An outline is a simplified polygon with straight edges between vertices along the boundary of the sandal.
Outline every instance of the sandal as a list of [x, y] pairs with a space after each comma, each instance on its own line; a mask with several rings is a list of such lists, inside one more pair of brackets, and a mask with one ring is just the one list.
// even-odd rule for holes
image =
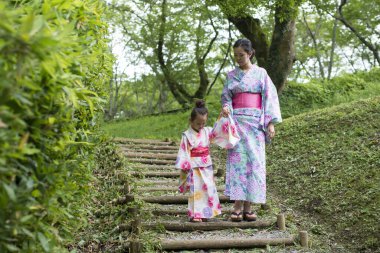
[[255, 221], [257, 220], [257, 216], [254, 212], [250, 211], [251, 212], [243, 212], [243, 219], [247, 221]]
[[188, 220], [191, 222], [193, 222], [197, 223], [202, 222], [202, 219], [200, 218], [196, 218], [192, 217]]
[[[232, 222], [238, 222], [242, 221], [242, 214], [241, 212], [237, 213], [236, 212], [232, 212], [230, 217]], [[235, 216], [237, 217], [232, 217]]]

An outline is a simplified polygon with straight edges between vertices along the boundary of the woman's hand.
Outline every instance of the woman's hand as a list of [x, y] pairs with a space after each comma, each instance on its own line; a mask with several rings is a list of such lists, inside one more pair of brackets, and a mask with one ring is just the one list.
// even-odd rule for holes
[[226, 106], [222, 108], [222, 112], [221, 112], [223, 117], [228, 117], [229, 113], [230, 115], [229, 108], [230, 107]]
[[275, 131], [274, 124], [272, 123], [270, 123], [268, 124], [267, 133], [270, 139], [273, 139], [275, 135]]

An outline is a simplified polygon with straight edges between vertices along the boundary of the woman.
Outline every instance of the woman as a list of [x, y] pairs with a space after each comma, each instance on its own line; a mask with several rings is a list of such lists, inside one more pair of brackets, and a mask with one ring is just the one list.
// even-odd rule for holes
[[265, 142], [267, 142], [275, 136], [275, 131], [274, 124], [278, 123], [282, 121], [279, 105], [277, 91], [265, 69], [251, 63], [251, 60], [255, 52], [252, 47], [251, 42], [247, 39], [238, 39], [234, 45], [234, 56], [238, 66], [227, 74], [227, 79], [221, 96], [222, 108], [222, 115], [226, 117], [231, 114], [237, 125], [238, 132], [241, 138], [240, 142], [232, 149], [228, 150], [226, 176], [226, 186], [225, 195], [230, 197], [231, 200], [235, 200], [234, 205], [234, 209], [231, 215], [231, 221], [239, 221], [243, 220], [252, 221], [256, 220], [257, 216], [251, 210], [251, 203], [260, 203], [262, 204], [266, 202], [266, 176], [265, 153]]

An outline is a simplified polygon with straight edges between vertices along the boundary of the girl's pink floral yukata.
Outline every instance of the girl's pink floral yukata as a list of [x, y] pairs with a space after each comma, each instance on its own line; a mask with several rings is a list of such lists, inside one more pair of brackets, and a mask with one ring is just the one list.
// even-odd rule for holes
[[203, 127], [198, 133], [189, 126], [189, 129], [183, 133], [176, 162], [176, 168], [181, 169], [179, 192], [185, 193], [189, 191], [188, 212], [188, 216], [191, 218], [211, 218], [221, 213], [221, 208], [214, 180], [212, 162], [209, 153], [210, 140], [209, 138], [212, 128], [210, 127]]
[[[265, 144], [267, 127], [270, 122], [275, 123], [282, 122], [277, 92], [275, 87], [265, 69], [254, 65], [246, 73], [238, 67], [228, 73], [226, 82], [221, 97], [222, 106], [228, 106], [237, 127], [237, 130], [241, 138], [240, 142], [232, 149], [228, 149], [226, 175], [226, 186], [225, 195], [229, 196], [231, 200], [242, 200], [257, 203], [266, 203], [266, 173], [265, 150]], [[259, 108], [234, 108], [233, 103], [234, 95], [242, 96], [238, 93], [255, 93], [261, 100]]]

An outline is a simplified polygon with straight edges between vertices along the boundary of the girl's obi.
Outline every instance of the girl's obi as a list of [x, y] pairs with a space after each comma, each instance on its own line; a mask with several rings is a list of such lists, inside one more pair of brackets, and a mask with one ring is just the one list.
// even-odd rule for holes
[[204, 157], [209, 155], [209, 148], [207, 147], [197, 147], [199, 148], [195, 148], [191, 149], [190, 154], [191, 152], [191, 157]]
[[235, 93], [232, 99], [232, 105], [233, 109], [244, 108], [254, 108], [261, 109], [262, 105], [262, 98], [261, 93], [248, 93], [246, 92], [242, 93]]

